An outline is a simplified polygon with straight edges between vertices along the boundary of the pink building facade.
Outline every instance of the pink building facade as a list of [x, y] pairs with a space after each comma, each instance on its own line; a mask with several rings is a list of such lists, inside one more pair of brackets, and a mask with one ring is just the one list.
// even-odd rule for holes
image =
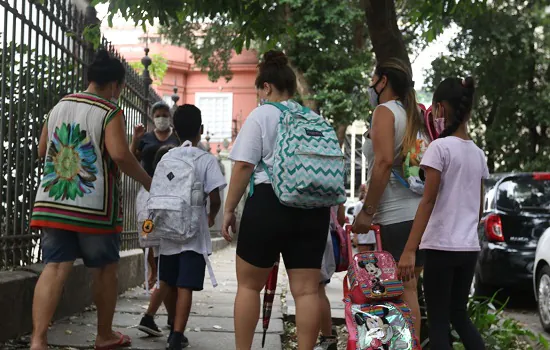
[[[256, 77], [258, 60], [257, 53], [253, 51], [246, 51], [239, 55], [235, 55], [229, 64], [234, 77], [227, 83], [223, 77], [216, 82], [210, 81], [206, 72], [202, 72], [194, 66], [194, 62], [189, 51], [183, 48], [159, 43], [149, 43], [150, 51], [149, 55], [160, 54], [167, 59], [168, 67], [166, 74], [162, 82], [155, 82], [153, 86], [157, 92], [169, 105], [173, 105], [172, 96], [176, 87], [179, 98], [178, 105], [187, 103], [197, 105], [202, 111], [205, 134], [209, 133], [212, 150], [216, 150], [217, 145], [225, 141], [232, 143], [243, 122], [250, 113], [258, 104], [254, 83]], [[143, 55], [143, 45], [132, 44], [128, 45], [115, 45], [124, 58], [129, 62], [142, 60]]]

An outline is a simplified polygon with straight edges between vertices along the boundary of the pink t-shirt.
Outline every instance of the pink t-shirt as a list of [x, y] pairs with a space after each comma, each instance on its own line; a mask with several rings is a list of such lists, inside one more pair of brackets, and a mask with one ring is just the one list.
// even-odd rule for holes
[[425, 249], [449, 251], [479, 251], [480, 247], [477, 229], [478, 229], [481, 194], [481, 187], [482, 179], [489, 177], [485, 156], [482, 150], [476, 146], [474, 142], [461, 139], [453, 136], [435, 140], [429, 146], [421, 162], [421, 167], [429, 167], [441, 172], [441, 180], [439, 192], [432, 214], [420, 245], [420, 249]]

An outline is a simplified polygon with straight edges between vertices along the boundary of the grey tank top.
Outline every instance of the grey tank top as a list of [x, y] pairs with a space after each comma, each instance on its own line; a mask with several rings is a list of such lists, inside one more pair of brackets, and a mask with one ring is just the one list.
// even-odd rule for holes
[[[421, 197], [407, 188], [392, 174], [383, 194], [372, 222], [382, 225], [389, 225], [414, 220]], [[396, 101], [390, 101], [380, 105], [387, 107], [394, 115], [394, 128], [395, 132], [394, 143], [394, 157], [393, 170], [403, 177], [403, 163], [402, 148], [405, 135], [407, 119], [405, 110], [400, 102]], [[363, 146], [363, 152], [367, 160], [367, 183], [370, 184], [375, 157], [373, 149], [372, 140], [367, 137]]]

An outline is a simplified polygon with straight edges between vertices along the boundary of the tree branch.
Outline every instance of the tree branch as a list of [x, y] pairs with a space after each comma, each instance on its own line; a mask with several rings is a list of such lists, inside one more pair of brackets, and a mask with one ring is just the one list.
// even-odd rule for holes
[[292, 62], [289, 62], [289, 65], [294, 72], [296, 76], [297, 80], [297, 90], [301, 97], [305, 106], [315, 111], [318, 111], [318, 102], [314, 98], [315, 93], [305, 77], [303, 72], [296, 67]]

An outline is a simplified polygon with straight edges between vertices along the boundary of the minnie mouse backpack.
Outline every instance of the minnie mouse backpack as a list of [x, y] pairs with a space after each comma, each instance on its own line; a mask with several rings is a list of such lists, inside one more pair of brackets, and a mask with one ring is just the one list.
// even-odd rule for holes
[[348, 299], [346, 303], [345, 313], [346, 317], [346, 324], [349, 334], [347, 346], [347, 350], [415, 350], [420, 349], [413, 333], [413, 324], [410, 310], [406, 304], [401, 301], [389, 302], [387, 301], [374, 304], [354, 304]]
[[[380, 229], [377, 225], [370, 228], [375, 231], [377, 246], [377, 250], [367, 252], [359, 253], [353, 256], [350, 249], [348, 253], [350, 263], [346, 277], [344, 280], [344, 295], [350, 298], [353, 303], [358, 304], [363, 304], [375, 301], [397, 299], [403, 294], [404, 288], [402, 281], [398, 278], [398, 271], [396, 263], [393, 257], [390, 253], [383, 251], [381, 246]], [[351, 226], [347, 226], [347, 240], [350, 241]]]

